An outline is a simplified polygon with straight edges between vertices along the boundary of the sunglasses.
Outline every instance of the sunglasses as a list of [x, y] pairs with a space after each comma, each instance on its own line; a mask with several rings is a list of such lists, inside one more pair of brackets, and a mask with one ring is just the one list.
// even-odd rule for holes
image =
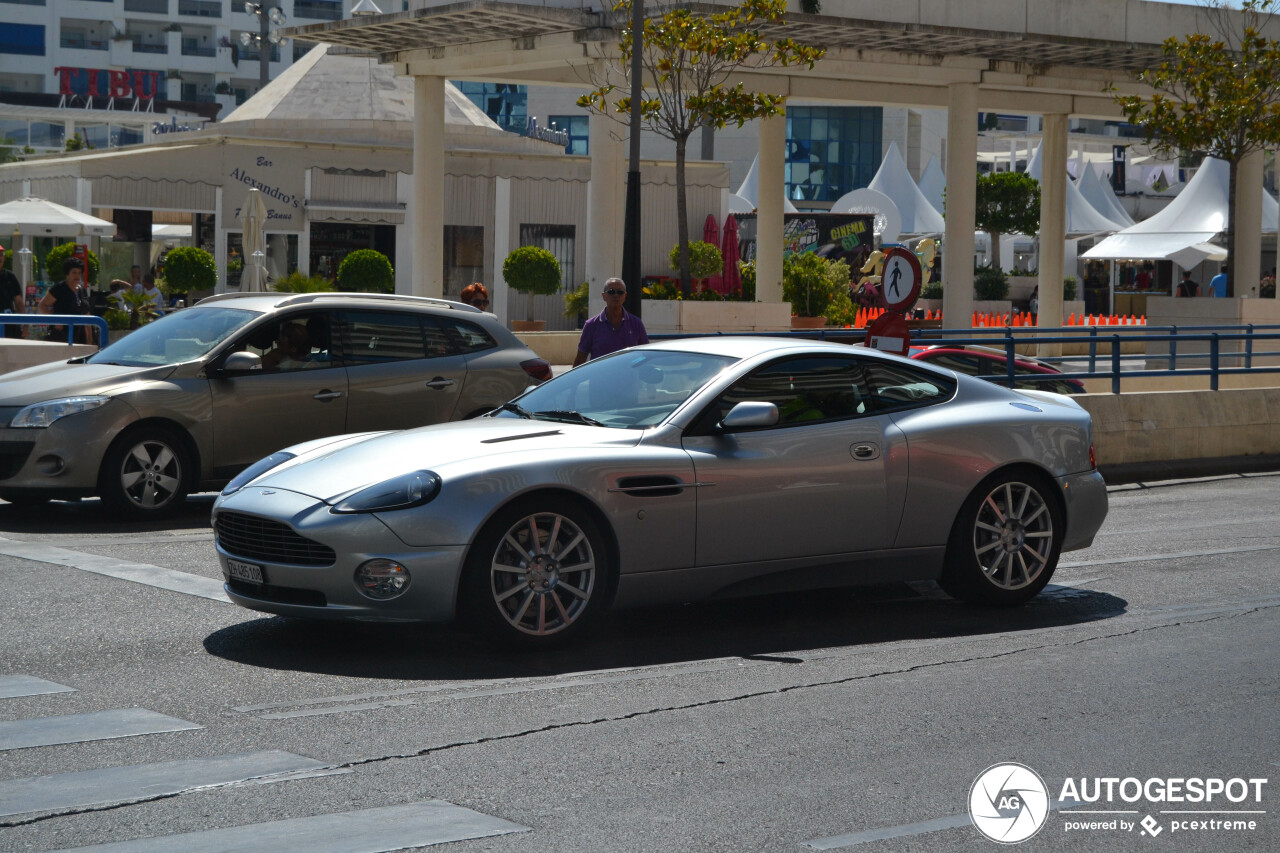
[[482, 300], [475, 300], [471, 303], [475, 306], [488, 306], [490, 303], [490, 301], [486, 299]]
[[626, 295], [626, 291], [623, 289], [608, 289], [603, 292], [608, 295]]

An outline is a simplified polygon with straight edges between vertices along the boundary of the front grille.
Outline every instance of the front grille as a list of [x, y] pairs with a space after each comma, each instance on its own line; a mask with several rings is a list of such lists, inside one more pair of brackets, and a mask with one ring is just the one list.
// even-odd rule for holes
[[18, 473], [26, 462], [36, 442], [10, 441], [0, 441], [0, 479], [9, 479]]
[[332, 548], [303, 537], [287, 525], [279, 522], [237, 512], [220, 512], [217, 518], [215, 531], [218, 544], [227, 554], [250, 560], [314, 567], [329, 566], [336, 562], [336, 554]]

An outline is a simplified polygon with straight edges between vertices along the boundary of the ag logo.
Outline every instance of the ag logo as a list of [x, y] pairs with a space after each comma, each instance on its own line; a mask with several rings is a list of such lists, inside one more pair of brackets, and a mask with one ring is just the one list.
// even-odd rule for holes
[[1015, 763], [1003, 763], [991, 766], [977, 777], [970, 791], [969, 810], [973, 823], [981, 833], [993, 841], [1010, 844], [1022, 842], [1035, 835], [1045, 823], [1049, 807], [1049, 798], [1045, 784], [1039, 775], [1028, 767]]

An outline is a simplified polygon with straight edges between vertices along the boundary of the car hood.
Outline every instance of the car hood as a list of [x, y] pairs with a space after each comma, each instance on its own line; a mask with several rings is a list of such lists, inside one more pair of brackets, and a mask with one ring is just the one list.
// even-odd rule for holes
[[24, 406], [68, 396], [105, 394], [131, 382], [162, 379], [173, 372], [174, 366], [147, 367], [101, 364], [55, 362], [36, 366], [5, 374], [0, 379], [0, 406]]
[[449, 466], [474, 466], [479, 459], [484, 467], [493, 467], [497, 455], [518, 454], [538, 455], [596, 448], [636, 446], [642, 436], [641, 431], [522, 419], [484, 418], [381, 434], [352, 442], [338, 441], [312, 449], [293, 463], [269, 472], [253, 482], [253, 486], [278, 488], [301, 493], [332, 503], [366, 487], [415, 470], [433, 470], [447, 478]]

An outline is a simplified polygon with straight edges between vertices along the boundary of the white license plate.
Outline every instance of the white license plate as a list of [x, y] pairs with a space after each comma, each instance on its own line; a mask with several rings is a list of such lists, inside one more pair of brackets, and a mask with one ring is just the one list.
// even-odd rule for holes
[[227, 566], [230, 577], [234, 579], [259, 584], [265, 583], [265, 577], [261, 566], [240, 561], [228, 559]]

